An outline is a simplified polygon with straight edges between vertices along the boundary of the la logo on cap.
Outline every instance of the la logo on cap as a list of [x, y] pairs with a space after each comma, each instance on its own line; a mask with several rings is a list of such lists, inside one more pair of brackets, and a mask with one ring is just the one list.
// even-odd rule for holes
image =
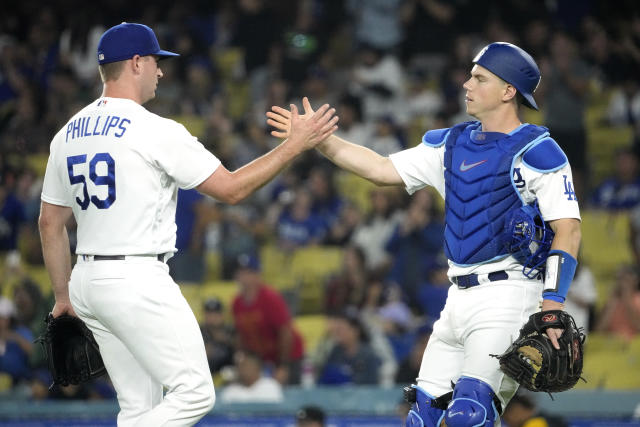
[[104, 60], [104, 54], [100, 53], [98, 56], [98, 58], [100, 61]]

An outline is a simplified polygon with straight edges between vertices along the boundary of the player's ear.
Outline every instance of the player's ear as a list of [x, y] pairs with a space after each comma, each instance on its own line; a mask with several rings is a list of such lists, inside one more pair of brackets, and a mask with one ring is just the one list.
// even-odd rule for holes
[[505, 84], [503, 95], [503, 101], [507, 102], [511, 100], [516, 98], [517, 93], [517, 89], [512, 85], [508, 83]]
[[141, 71], [142, 66], [141, 61], [142, 63], [142, 57], [139, 55], [135, 55], [131, 58], [130, 63], [130, 65], [132, 70], [134, 74], [139, 74]]

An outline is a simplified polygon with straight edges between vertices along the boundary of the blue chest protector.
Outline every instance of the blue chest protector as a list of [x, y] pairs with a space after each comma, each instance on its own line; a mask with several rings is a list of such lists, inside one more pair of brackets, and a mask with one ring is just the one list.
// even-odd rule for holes
[[485, 141], [480, 139], [486, 135], [480, 134], [472, 141], [472, 132], [481, 130], [481, 123], [476, 121], [458, 124], [450, 129], [446, 138], [444, 159], [446, 195], [445, 200], [446, 211], [445, 252], [448, 258], [458, 265], [464, 266], [484, 263], [502, 258], [508, 255], [503, 234], [503, 229], [507, 215], [511, 211], [524, 205], [513, 181], [513, 166], [515, 158], [537, 141], [548, 136], [547, 128], [533, 125], [525, 125], [513, 134], [505, 134], [495, 138], [489, 138]]

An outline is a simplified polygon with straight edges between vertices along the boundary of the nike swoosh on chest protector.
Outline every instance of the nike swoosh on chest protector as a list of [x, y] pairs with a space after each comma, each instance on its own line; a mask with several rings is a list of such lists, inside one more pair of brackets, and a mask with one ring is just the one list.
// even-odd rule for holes
[[459, 168], [461, 170], [460, 171], [464, 172], [477, 166], [486, 162], [489, 159], [486, 159], [481, 161], [469, 164], [466, 164], [466, 159], [465, 161], [464, 159]]

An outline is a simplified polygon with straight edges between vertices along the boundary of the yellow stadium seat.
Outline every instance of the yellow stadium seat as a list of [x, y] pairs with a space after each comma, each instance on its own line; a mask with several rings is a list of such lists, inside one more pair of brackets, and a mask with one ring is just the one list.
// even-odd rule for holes
[[582, 254], [585, 264], [589, 266], [596, 277], [597, 292], [600, 297], [597, 302], [597, 307], [601, 308], [611, 292], [617, 270], [623, 264], [632, 262], [633, 257], [629, 242], [629, 229], [628, 216], [623, 214], [613, 214], [608, 212], [593, 210], [585, 210], [581, 212], [582, 218]]
[[623, 352], [627, 350], [630, 344], [624, 339], [616, 335], [608, 333], [592, 332], [587, 337], [585, 344], [585, 355], [588, 356], [593, 353], [599, 353], [608, 351]]
[[296, 279], [299, 284], [298, 293], [298, 297], [299, 311], [303, 313], [316, 313], [321, 311], [325, 282], [332, 275], [340, 271], [342, 263], [343, 253], [342, 249], [334, 247], [324, 247], [318, 246], [298, 249], [294, 254], [291, 268]]
[[370, 198], [369, 194], [372, 189], [375, 188], [375, 185], [364, 179], [352, 173], [341, 171], [336, 174], [336, 184], [341, 197], [349, 201], [359, 208], [360, 212], [367, 213], [370, 209]]
[[294, 317], [294, 324], [296, 328], [300, 333], [304, 339], [305, 351], [308, 355], [314, 353], [319, 343], [323, 338], [325, 336], [327, 319], [325, 315], [303, 315]]
[[10, 375], [6, 373], [0, 373], [0, 392], [6, 392], [10, 390], [12, 386], [12, 379]]
[[207, 281], [212, 281], [219, 280], [222, 274], [222, 260], [220, 252], [207, 252], [205, 257], [206, 261], [206, 271], [205, 275]]
[[262, 269], [262, 277], [266, 283], [278, 290], [291, 289], [295, 287], [296, 281], [291, 268], [292, 255], [283, 251], [275, 245], [264, 245], [260, 251], [260, 257]]

